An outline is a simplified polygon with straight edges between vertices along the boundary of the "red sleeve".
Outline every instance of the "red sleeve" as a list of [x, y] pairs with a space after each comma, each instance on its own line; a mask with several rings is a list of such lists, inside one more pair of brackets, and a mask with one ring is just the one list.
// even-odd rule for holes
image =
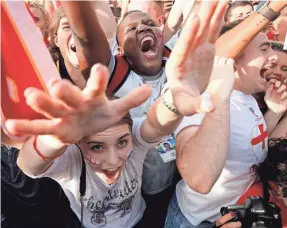
[[119, 90], [126, 80], [130, 72], [130, 67], [128, 62], [125, 57], [118, 55], [114, 57], [115, 59], [115, 64], [114, 69], [110, 77], [107, 90], [108, 93], [115, 93]]

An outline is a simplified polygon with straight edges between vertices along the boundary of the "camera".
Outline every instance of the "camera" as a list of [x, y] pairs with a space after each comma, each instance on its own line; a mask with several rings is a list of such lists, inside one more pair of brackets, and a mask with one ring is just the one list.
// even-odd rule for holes
[[271, 203], [260, 197], [256, 197], [252, 196], [252, 197], [247, 198], [244, 205], [234, 205], [226, 207], [221, 207], [221, 212], [222, 216], [223, 216], [229, 213], [233, 212], [237, 215], [229, 222], [235, 222], [240, 221], [243, 228], [282, 228], [282, 222], [280, 212], [281, 211], [279, 207], [273, 203]]

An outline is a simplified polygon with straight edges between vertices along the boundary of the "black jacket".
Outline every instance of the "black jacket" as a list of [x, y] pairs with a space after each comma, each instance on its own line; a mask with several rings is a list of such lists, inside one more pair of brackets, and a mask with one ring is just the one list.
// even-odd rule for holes
[[49, 178], [33, 179], [24, 174], [19, 168], [16, 163], [19, 150], [14, 148], [9, 148], [1, 144], [1, 216], [1, 223], [2, 227], [21, 228], [49, 228], [68, 228], [80, 227], [78, 218], [71, 209], [69, 201], [59, 184], [55, 181]]

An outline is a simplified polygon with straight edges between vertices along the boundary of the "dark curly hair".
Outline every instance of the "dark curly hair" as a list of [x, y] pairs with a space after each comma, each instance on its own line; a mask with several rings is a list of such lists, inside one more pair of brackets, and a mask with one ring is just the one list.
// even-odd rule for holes
[[[282, 196], [287, 194], [286, 192], [287, 182], [287, 139], [283, 138], [276, 139], [269, 139], [269, 146], [267, 158], [259, 166], [255, 167], [256, 172], [260, 182], [262, 183], [264, 191], [264, 197], [269, 199], [269, 192], [270, 192], [278, 196]], [[274, 182], [278, 186], [282, 188], [281, 192], [271, 187], [270, 182]]]

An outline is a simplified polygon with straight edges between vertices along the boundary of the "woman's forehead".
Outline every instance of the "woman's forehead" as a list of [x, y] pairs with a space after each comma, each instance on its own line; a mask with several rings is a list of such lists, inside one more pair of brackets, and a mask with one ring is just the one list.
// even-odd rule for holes
[[104, 141], [106, 140], [111, 141], [115, 141], [122, 137], [126, 135], [130, 135], [131, 134], [130, 129], [128, 124], [119, 124], [109, 128], [104, 131], [85, 137], [85, 142], [92, 141]]

